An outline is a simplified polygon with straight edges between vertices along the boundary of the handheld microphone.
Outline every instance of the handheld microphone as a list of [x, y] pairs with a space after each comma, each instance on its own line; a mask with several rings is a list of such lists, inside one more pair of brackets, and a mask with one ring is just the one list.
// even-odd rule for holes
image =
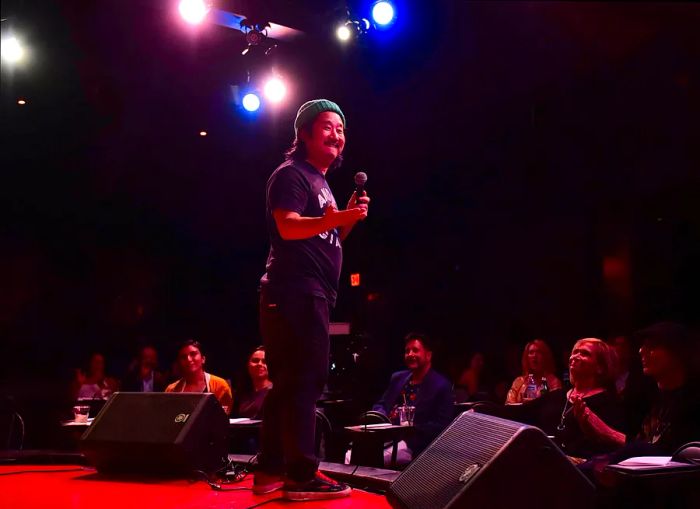
[[362, 172], [357, 172], [354, 177], [356, 198], [356, 201], [359, 201], [359, 198], [363, 195], [364, 191], [364, 187], [367, 181], [367, 177], [366, 173]]

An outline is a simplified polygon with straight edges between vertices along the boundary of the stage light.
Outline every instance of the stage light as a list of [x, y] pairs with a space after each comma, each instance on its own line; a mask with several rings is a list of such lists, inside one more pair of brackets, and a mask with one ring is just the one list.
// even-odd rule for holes
[[243, 97], [242, 102], [243, 106], [246, 110], [250, 112], [254, 112], [258, 110], [261, 104], [260, 99], [255, 93], [248, 93]]
[[208, 3], [203, 0], [181, 0], [178, 9], [183, 19], [190, 24], [198, 24], [202, 22], [206, 16], [209, 10]]
[[24, 105], [26, 104], [26, 100], [24, 99], [19, 99], [17, 102], [18, 105]]
[[8, 63], [13, 64], [21, 61], [24, 55], [24, 50], [18, 40], [14, 37], [8, 37], [0, 42], [2, 60]]
[[205, 131], [200, 131], [199, 134], [202, 137], [206, 137], [208, 133]]
[[344, 42], [348, 41], [350, 38], [352, 33], [350, 29], [347, 25], [342, 25], [337, 28], [336, 33], [336, 37], [337, 35], [338, 39]]
[[266, 83], [264, 87], [264, 93], [266, 98], [270, 101], [276, 103], [280, 102], [284, 97], [286, 93], [286, 87], [281, 79], [277, 78], [270, 78]]
[[389, 24], [393, 21], [394, 17], [394, 8], [390, 2], [386, 1], [380, 1], [375, 3], [372, 9], [372, 18], [378, 25], [385, 26]]

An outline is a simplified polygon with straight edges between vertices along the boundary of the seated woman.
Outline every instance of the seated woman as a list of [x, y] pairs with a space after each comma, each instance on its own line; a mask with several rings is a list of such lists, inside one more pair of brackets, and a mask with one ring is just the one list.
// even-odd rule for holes
[[252, 419], [261, 419], [264, 400], [267, 394], [272, 387], [272, 383], [269, 379], [267, 366], [265, 358], [265, 350], [263, 346], [258, 346], [251, 354], [248, 359], [246, 364], [247, 374], [241, 386], [241, 390], [237, 392], [236, 404], [232, 414], [238, 417], [246, 417]]
[[483, 353], [478, 351], [468, 355], [467, 367], [458, 374], [454, 387], [455, 396], [458, 403], [481, 401], [492, 401], [492, 392], [488, 383], [488, 373], [486, 365], [486, 358]]
[[77, 370], [73, 385], [73, 393], [74, 399], [107, 399], [111, 394], [119, 389], [119, 383], [115, 378], [106, 376], [106, 364], [104, 355], [98, 352], [95, 352], [90, 355], [86, 368]]
[[522, 356], [522, 376], [517, 377], [514, 381], [508, 393], [506, 400], [506, 404], [518, 404], [523, 402], [524, 397], [527, 386], [528, 375], [533, 375], [534, 379], [537, 384], [537, 398], [541, 395], [542, 386], [541, 381], [546, 380], [549, 391], [563, 388], [561, 382], [554, 373], [555, 369], [554, 357], [550, 348], [544, 340], [540, 339], [536, 339], [526, 344]]
[[586, 338], [576, 342], [569, 357], [569, 374], [573, 388], [568, 391], [558, 390], [550, 392], [520, 406], [506, 406], [502, 414], [503, 416], [538, 426], [558, 444], [563, 452], [578, 462], [598, 454], [610, 452], [615, 446], [610, 440], [604, 439], [592, 432], [587, 422], [593, 414], [612, 428], [618, 429], [624, 421], [624, 414], [614, 387], [615, 370], [614, 355], [610, 347], [600, 339]]
[[177, 359], [178, 369], [183, 378], [171, 384], [166, 388], [164, 392], [209, 392], [214, 394], [227, 414], [231, 411], [233, 400], [233, 395], [228, 383], [224, 379], [203, 371], [206, 359], [202, 352], [202, 346], [198, 341], [190, 339], [179, 345]]

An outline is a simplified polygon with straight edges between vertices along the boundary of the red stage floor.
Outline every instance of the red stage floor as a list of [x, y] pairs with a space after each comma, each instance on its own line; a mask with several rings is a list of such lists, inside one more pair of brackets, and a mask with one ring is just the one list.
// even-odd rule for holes
[[[278, 492], [265, 496], [254, 496], [250, 490], [226, 492], [213, 491], [204, 481], [194, 483], [183, 480], [118, 480], [104, 478], [91, 469], [67, 466], [37, 466], [16, 465], [0, 467], [0, 509], [129, 509], [153, 508], [182, 509], [244, 509], [280, 496]], [[264, 504], [262, 508], [296, 507], [312, 508], [389, 508], [389, 504], [383, 496], [355, 489], [349, 498], [304, 503], [279, 500]], [[240, 483], [225, 486], [251, 488], [252, 474]], [[26, 472], [14, 474], [10, 472]]]

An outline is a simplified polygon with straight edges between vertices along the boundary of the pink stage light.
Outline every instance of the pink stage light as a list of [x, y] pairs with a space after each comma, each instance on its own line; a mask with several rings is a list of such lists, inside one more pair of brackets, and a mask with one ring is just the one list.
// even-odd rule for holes
[[282, 101], [286, 94], [286, 87], [284, 83], [281, 79], [275, 77], [268, 80], [264, 87], [264, 93], [266, 98], [270, 101], [274, 103], [278, 103]]
[[198, 24], [202, 22], [206, 16], [209, 10], [208, 2], [204, 0], [181, 0], [178, 9], [183, 19], [190, 24]]

